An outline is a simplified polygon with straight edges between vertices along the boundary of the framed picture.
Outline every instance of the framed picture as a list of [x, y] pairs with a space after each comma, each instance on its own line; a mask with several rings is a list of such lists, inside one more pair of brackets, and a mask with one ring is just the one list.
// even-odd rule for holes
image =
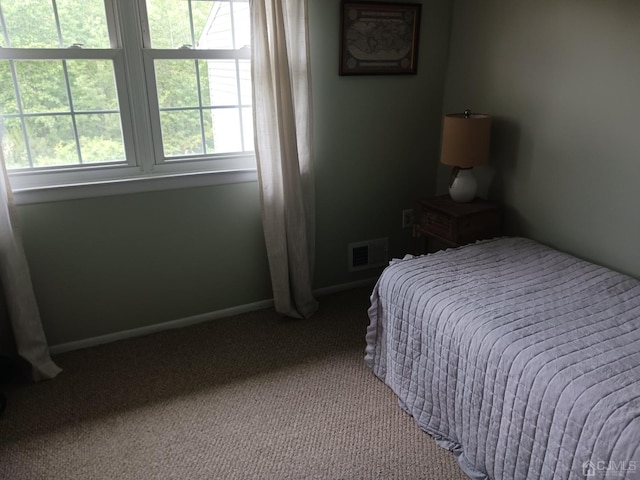
[[416, 74], [421, 10], [421, 4], [384, 3], [342, 0], [341, 8], [340, 75], [397, 74]]

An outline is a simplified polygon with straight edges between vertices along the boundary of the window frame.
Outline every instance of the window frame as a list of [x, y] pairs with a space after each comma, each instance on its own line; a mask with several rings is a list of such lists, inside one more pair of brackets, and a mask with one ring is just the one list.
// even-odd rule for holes
[[24, 203], [125, 193], [162, 189], [253, 181], [257, 180], [255, 152], [197, 155], [176, 158], [163, 156], [162, 137], [153, 63], [155, 59], [251, 59], [250, 48], [217, 50], [203, 49], [151, 49], [146, 10], [146, 0], [104, 0], [111, 49], [58, 48], [54, 49], [20, 48], [0, 48], [0, 60], [58, 60], [91, 59], [113, 61], [117, 94], [122, 124], [126, 163], [118, 162], [18, 169], [7, 171], [17, 203]]

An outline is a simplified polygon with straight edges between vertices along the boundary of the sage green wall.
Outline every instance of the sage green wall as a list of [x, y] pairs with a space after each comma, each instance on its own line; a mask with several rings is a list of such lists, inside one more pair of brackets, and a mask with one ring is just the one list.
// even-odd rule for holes
[[317, 249], [316, 276], [317, 284], [322, 286], [347, 282], [359, 277], [372, 277], [380, 271], [369, 271], [347, 274], [347, 245], [352, 242], [389, 236], [390, 255], [395, 256], [420, 249], [421, 244], [411, 237], [410, 231], [401, 229], [402, 210], [415, 207], [417, 200], [435, 192], [436, 158], [439, 147], [439, 128], [452, 3], [448, 0], [422, 0], [422, 16], [417, 75], [367, 76], [338, 76], [340, 0], [310, 0], [311, 38], [315, 125], [318, 242]]
[[258, 191], [255, 183], [238, 184], [94, 198], [21, 206], [19, 210], [25, 246], [48, 341], [53, 345], [183, 318], [270, 298], [269, 279], [261, 228]]
[[[467, 107], [494, 115], [491, 162], [495, 175], [488, 187], [488, 194], [508, 204], [508, 220], [512, 232], [526, 235], [588, 259], [640, 277], [640, 203], [637, 180], [640, 174], [640, 3], [636, 0], [516, 0], [456, 0], [454, 11], [444, 106], [444, 112], [460, 111]], [[441, 168], [438, 190], [446, 190], [446, 170]]]
[[[56, 345], [271, 299], [270, 283], [261, 226], [257, 183], [253, 182], [24, 205], [18, 211], [36, 293], [49, 343]], [[347, 272], [347, 243], [389, 236], [392, 256], [420, 247], [401, 226], [401, 210], [413, 207], [418, 198], [434, 193], [439, 124], [451, 9], [448, 0], [424, 1], [418, 76], [338, 77], [339, 0], [309, 0], [316, 155], [317, 233], [316, 289], [344, 284], [376, 276], [377, 271]]]

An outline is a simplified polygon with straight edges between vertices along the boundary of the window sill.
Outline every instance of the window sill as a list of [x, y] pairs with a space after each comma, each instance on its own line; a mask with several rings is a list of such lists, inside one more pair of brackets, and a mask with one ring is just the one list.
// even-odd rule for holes
[[39, 187], [18, 188], [13, 191], [15, 203], [19, 205], [60, 201], [87, 198], [184, 188], [251, 182], [257, 181], [257, 173], [255, 168], [245, 168], [247, 169], [223, 170], [207, 172], [160, 174], [112, 180], [75, 183], [71, 184]]

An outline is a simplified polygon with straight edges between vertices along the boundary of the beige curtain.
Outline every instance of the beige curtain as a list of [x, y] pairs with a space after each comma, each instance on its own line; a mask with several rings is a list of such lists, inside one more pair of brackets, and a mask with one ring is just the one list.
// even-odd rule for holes
[[0, 336], [13, 336], [13, 339], [2, 338], [2, 345], [13, 344], [20, 358], [29, 363], [33, 380], [41, 380], [55, 377], [61, 370], [50, 358], [48, 348], [31, 282], [30, 274], [20, 236], [16, 226], [16, 213], [3, 155], [0, 148], [0, 281], [9, 319], [3, 319], [6, 323], [0, 326]]
[[262, 207], [262, 216], [276, 311], [287, 316], [308, 318], [319, 307], [312, 294], [315, 227], [312, 140], [310, 81], [307, 5], [306, 0], [254, 0], [251, 9], [253, 38], [252, 45], [252, 64], [255, 142]]

